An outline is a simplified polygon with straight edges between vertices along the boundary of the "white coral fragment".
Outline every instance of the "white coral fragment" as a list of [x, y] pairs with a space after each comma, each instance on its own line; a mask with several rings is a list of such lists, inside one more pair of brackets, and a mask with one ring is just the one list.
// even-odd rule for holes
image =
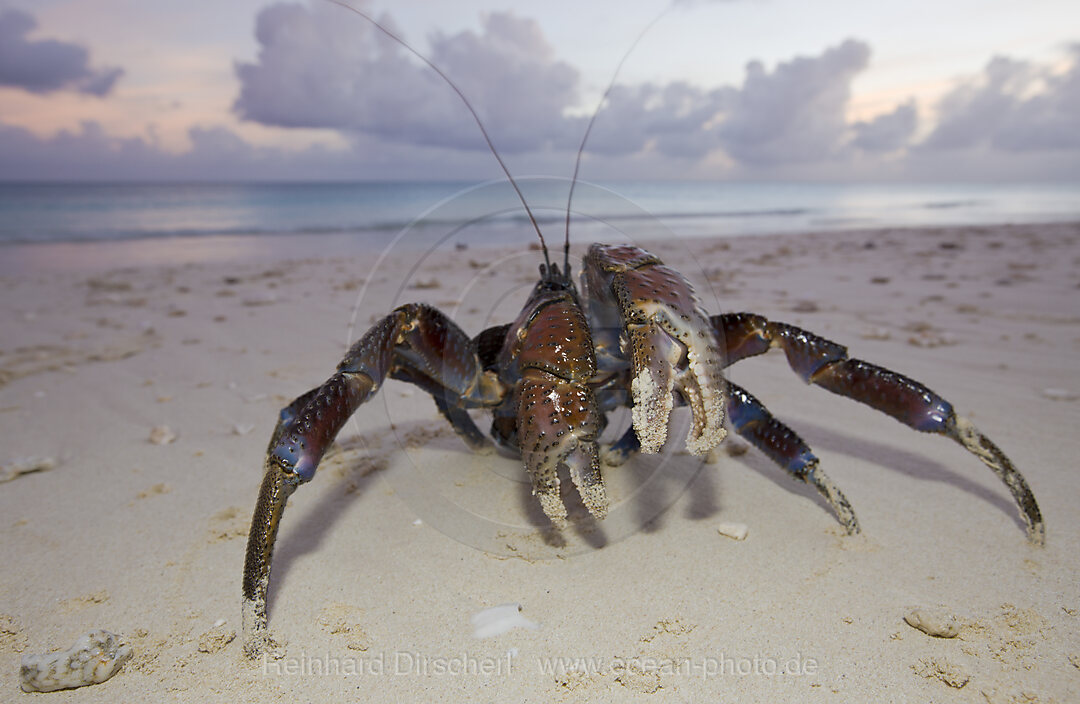
[[533, 630], [539, 629], [539, 624], [528, 619], [521, 615], [522, 607], [521, 603], [509, 603], [482, 610], [471, 617], [471, 622], [474, 629], [474, 637], [481, 639], [496, 636], [518, 627], [527, 628]]
[[946, 638], [955, 638], [959, 632], [959, 626], [955, 616], [942, 610], [923, 608], [915, 608], [904, 616], [904, 620], [911, 626], [933, 637]]
[[57, 461], [51, 457], [42, 457], [32, 456], [28, 457], [16, 458], [6, 465], [0, 467], [0, 483], [11, 481], [25, 474], [46, 471], [53, 469], [58, 465]]
[[748, 536], [748, 527], [745, 523], [729, 522], [725, 522], [717, 525], [717, 530], [720, 534], [737, 541], [742, 541]]
[[27, 655], [22, 657], [20, 677], [22, 690], [28, 692], [45, 692], [78, 687], [104, 682], [117, 673], [132, 655], [130, 646], [120, 642], [118, 636], [104, 630], [96, 630], [81, 636], [69, 650], [35, 655]]

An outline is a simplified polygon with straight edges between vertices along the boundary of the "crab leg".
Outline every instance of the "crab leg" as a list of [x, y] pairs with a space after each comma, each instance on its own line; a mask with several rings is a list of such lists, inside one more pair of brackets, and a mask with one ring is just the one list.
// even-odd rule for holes
[[425, 376], [407, 368], [394, 369], [391, 375], [392, 378], [413, 383], [431, 395], [439, 411], [459, 436], [474, 453], [486, 454], [492, 450], [491, 442], [485, 437], [470, 417], [457, 394]]
[[632, 455], [641, 451], [641, 446], [632, 425], [622, 434], [619, 439], [603, 450], [602, 455], [602, 459], [605, 465], [615, 467], [623, 465]]
[[974, 454], [998, 476], [1009, 489], [1027, 526], [1028, 540], [1041, 546], [1045, 539], [1045, 530], [1040, 510], [1026, 480], [999, 448], [968, 421], [956, 415], [951, 404], [919, 382], [897, 373], [848, 356], [846, 347], [790, 325], [769, 321], [762, 316], [747, 313], [712, 316], [711, 322], [727, 345], [727, 364], [779, 347], [785, 352], [789, 365], [805, 382], [815, 384], [834, 393], [848, 397], [881, 411], [916, 430], [944, 435], [954, 440]]
[[848, 534], [858, 533], [860, 529], [854, 512], [845, 496], [820, 467], [818, 459], [797, 433], [776, 419], [756, 398], [734, 383], [729, 382], [728, 408], [730, 421], [737, 433], [764, 453], [793, 476], [813, 486], [830, 505]]
[[274, 542], [287, 499], [299, 485], [311, 480], [323, 455], [351, 414], [377, 391], [387, 376], [417, 383], [435, 394], [440, 410], [458, 426], [467, 415], [459, 408], [497, 405], [503, 396], [502, 387], [493, 373], [483, 372], [472, 341], [450, 320], [432, 307], [414, 304], [398, 308], [371, 328], [350, 350], [334, 374], [324, 384], [303, 394], [282, 411], [268, 447], [264, 475], [249, 534], [243, 580], [243, 623], [245, 655], [252, 658], [275, 647], [267, 634], [266, 601]]
[[720, 352], [712, 326], [702, 310], [691, 286], [681, 274], [663, 264], [660, 259], [642, 249], [627, 245], [614, 246], [593, 244], [585, 257], [584, 285], [598, 328], [621, 331], [627, 357], [631, 358], [631, 381], [633, 426], [644, 453], [657, 453], [667, 439], [669, 414], [674, 404], [674, 389], [691, 408], [693, 423], [686, 440], [688, 450], [694, 454], [704, 454], [724, 438], [724, 385]]
[[[738, 434], [756, 447], [793, 477], [812, 485], [827, 501], [849, 534], [858, 533], [860, 529], [854, 512], [845, 496], [820, 467], [819, 460], [796, 432], [775, 418], [761, 402], [740, 386], [728, 381], [727, 413], [730, 424]], [[610, 466], [620, 466], [633, 454], [640, 451], [640, 444], [632, 426], [617, 440], [603, 451], [603, 463]]]

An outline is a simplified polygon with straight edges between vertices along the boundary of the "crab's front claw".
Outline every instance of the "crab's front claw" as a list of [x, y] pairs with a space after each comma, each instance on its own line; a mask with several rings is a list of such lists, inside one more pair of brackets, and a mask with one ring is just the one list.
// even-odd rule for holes
[[591, 390], [583, 386], [547, 378], [533, 370], [527, 370], [519, 386], [519, 434], [521, 454], [543, 511], [557, 528], [564, 528], [568, 512], [560, 494], [559, 465], [565, 466], [585, 508], [598, 520], [605, 518], [608, 508], [608, 499], [600, 471], [598, 446], [595, 439], [598, 433], [596, 404]]
[[666, 441], [671, 408], [674, 404], [673, 391], [677, 391], [691, 409], [693, 422], [686, 439], [687, 449], [697, 456], [706, 453], [724, 438], [724, 385], [721, 354], [714, 329], [699, 303], [690, 283], [678, 272], [664, 265], [659, 258], [635, 246], [593, 244], [586, 255], [583, 285], [588, 293], [595, 317], [604, 325], [617, 325], [621, 327], [620, 343], [632, 365], [633, 424], [643, 452], [657, 453]]
[[597, 441], [602, 421], [589, 381], [596, 375], [596, 359], [588, 323], [575, 294], [560, 286], [539, 286], [505, 337], [508, 341], [502, 351], [503, 369], [517, 368], [518, 377], [514, 386], [517, 440], [523, 460], [542, 508], [555, 527], [561, 529], [566, 525], [567, 509], [560, 494], [559, 467], [565, 467], [584, 505], [594, 518], [603, 519], [607, 513], [608, 501], [600, 470]]

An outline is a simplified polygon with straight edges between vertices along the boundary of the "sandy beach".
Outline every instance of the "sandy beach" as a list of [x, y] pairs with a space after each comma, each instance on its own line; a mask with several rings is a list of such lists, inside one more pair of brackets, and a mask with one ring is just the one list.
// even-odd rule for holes
[[[444, 310], [470, 334], [514, 318], [536, 277], [538, 252], [470, 246], [420, 253], [403, 245], [386, 252], [319, 246], [319, 238], [204, 242], [196, 250], [165, 243], [132, 260], [122, 245], [15, 245], [0, 250], [0, 480], [0, 701], [385, 701], [1066, 702], [1080, 700], [1080, 492], [1075, 466], [1080, 436], [1080, 223], [807, 233], [644, 244], [693, 280], [709, 312], [753, 311], [847, 344], [852, 355], [909, 375], [941, 394], [1006, 452], [1030, 482], [1047, 523], [1046, 547], [1030, 546], [1008, 490], [976, 458], [945, 438], [916, 433], [880, 413], [801, 382], [779, 352], [738, 363], [729, 373], [806, 439], [857, 511], [864, 532], [848, 537], [816, 493], [737, 441], [711, 465], [685, 453], [679, 432], [662, 464], [671, 478], [635, 494], [650, 458], [605, 471], [628, 522], [574, 535], [564, 550], [542, 542], [543, 519], [514, 458], [469, 453], [421, 390], [394, 380], [346, 426], [315, 479], [292, 496], [278, 538], [270, 598], [270, 631], [286, 645], [284, 658], [248, 662], [240, 651], [240, 586], [245, 544], [269, 438], [280, 407], [330, 376], [350, 341], [399, 303], [422, 300]], [[66, 647], [99, 627], [121, 635], [135, 655], [112, 680], [85, 688], [35, 696], [19, 692], [20, 657]], [[477, 639], [471, 617], [508, 602], [535, 626]], [[957, 637], [933, 638], [903, 621], [916, 608], [955, 616]], [[746, 540], [733, 540], [717, 531], [725, 522], [746, 524]], [[630, 422], [626, 413], [612, 415], [611, 435]]]

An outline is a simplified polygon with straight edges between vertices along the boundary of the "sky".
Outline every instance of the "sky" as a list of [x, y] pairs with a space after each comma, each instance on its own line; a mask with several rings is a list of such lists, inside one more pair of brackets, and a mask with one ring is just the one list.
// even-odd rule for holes
[[[894, 4], [861, 0], [593, 0], [549, 0], [542, 5], [504, 0], [369, 0], [356, 3], [438, 66], [470, 101], [513, 174], [569, 176], [584, 131], [621, 60], [626, 59], [597, 117], [582, 160], [583, 178], [845, 181], [1080, 181], [1080, 3], [1073, 0], [912, 0]], [[358, 16], [325, 0], [186, 0], [181, 4], [136, 0], [0, 0], [0, 180], [491, 180], [501, 173], [465, 105], [435, 71]]]

